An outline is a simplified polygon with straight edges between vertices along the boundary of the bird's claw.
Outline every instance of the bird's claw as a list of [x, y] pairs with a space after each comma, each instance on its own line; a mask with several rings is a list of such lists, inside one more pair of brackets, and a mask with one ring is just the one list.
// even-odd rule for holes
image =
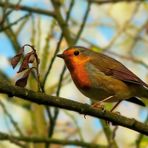
[[103, 112], [105, 109], [105, 108], [103, 104], [99, 102], [97, 102], [91, 105], [91, 107], [95, 109], [101, 109]]

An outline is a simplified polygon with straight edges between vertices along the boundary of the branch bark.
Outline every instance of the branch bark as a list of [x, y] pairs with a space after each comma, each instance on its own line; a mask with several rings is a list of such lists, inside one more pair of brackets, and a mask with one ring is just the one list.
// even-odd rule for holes
[[72, 111], [80, 113], [80, 114], [89, 115], [94, 117], [103, 119], [111, 122], [117, 125], [119, 125], [128, 128], [146, 135], [148, 135], [148, 125], [145, 124], [138, 121], [134, 119], [132, 119], [110, 112], [106, 110], [97, 109], [97, 110], [91, 107], [90, 105], [86, 104], [79, 103], [75, 101], [69, 100], [64, 98], [46, 95], [45, 93], [36, 92], [26, 89], [11, 85], [6, 82], [2, 80], [0, 80], [0, 93], [3, 93], [8, 95], [12, 97], [13, 96], [20, 97], [20, 99], [22, 99], [30, 101], [36, 103], [40, 105], [44, 105], [57, 107]]
[[51, 11], [38, 8], [28, 7], [30, 6], [18, 5], [9, 3], [1, 2], [0, 3], [0, 7], [5, 7], [10, 8], [16, 10], [20, 10], [32, 13], [41, 14], [43, 15], [55, 17], [55, 16], [54, 12]]
[[71, 35], [71, 33], [69, 29], [68, 25], [61, 14], [60, 7], [57, 3], [56, 0], [51, 0], [52, 6], [53, 4], [54, 9], [55, 13], [54, 11], [56, 19], [60, 27], [67, 42], [70, 46], [73, 45], [74, 40]]
[[135, 2], [139, 1], [142, 2], [146, 0], [90, 0], [90, 2], [95, 3], [101, 5], [110, 3], [114, 3], [125, 2], [129, 3], [130, 2]]
[[88, 148], [90, 147], [93, 148], [107, 148], [107, 146], [100, 145], [86, 142], [84, 142], [76, 140], [72, 140], [66, 141], [68, 140], [56, 139], [43, 137], [31, 136], [33, 137], [23, 136], [15, 136], [9, 135], [5, 133], [0, 132], [0, 140], [9, 140], [11, 142], [17, 141], [22, 142], [20, 141], [24, 142], [37, 143], [49, 143], [56, 144], [65, 145], [69, 145], [80, 146]]

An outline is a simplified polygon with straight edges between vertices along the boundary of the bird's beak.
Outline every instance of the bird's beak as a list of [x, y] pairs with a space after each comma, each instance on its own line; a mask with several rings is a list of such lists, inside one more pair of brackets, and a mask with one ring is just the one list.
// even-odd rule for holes
[[64, 54], [58, 54], [57, 57], [64, 59]]

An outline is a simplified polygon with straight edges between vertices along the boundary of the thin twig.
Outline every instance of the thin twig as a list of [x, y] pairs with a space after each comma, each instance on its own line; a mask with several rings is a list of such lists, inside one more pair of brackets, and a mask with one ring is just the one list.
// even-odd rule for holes
[[48, 75], [49, 75], [53, 65], [55, 59], [58, 52], [59, 52], [61, 43], [63, 38], [63, 34], [61, 34], [60, 38], [55, 51], [50, 63], [50, 64], [45, 75], [41, 86], [42, 86], [43, 91], [45, 92], [45, 87], [44, 89], [46, 81], [48, 77]]
[[87, 8], [83, 19], [82, 22], [82, 23], [78, 32], [75, 38], [74, 44], [76, 44], [80, 37], [82, 33], [82, 32], [84, 29], [87, 19], [88, 18], [91, 6], [91, 4], [90, 0], [88, 0]]
[[104, 48], [104, 51], [106, 51], [110, 49], [111, 49], [111, 48], [119, 37], [119, 36], [125, 32], [130, 23], [131, 22], [138, 11], [140, 7], [140, 3], [139, 5], [140, 1], [137, 1], [136, 5], [134, 9], [130, 18], [125, 22], [123, 27], [121, 29], [120, 27], [116, 34], [112, 39], [108, 45]]
[[82, 134], [81, 127], [79, 127], [78, 122], [74, 115], [68, 112], [69, 111], [64, 111], [65, 115], [66, 114], [71, 118], [75, 125], [77, 129], [77, 131], [81, 141], [84, 141], [83, 135]]
[[118, 148], [117, 144], [115, 140], [115, 139], [112, 138], [113, 133], [110, 128], [106, 123], [104, 120], [100, 120], [100, 122], [102, 126], [106, 139], [108, 143], [108, 147], [113, 146], [111, 147]]
[[[44, 89], [46, 81], [48, 76], [49, 75], [52, 68], [52, 66], [56, 57], [57, 53], [59, 52], [61, 43], [64, 36], [64, 34], [62, 33], [58, 42], [56, 49], [52, 58], [50, 64], [46, 73], [43, 80], [42, 84], [42, 88], [44, 91], [45, 87]], [[66, 25], [68, 23], [72, 9], [74, 5], [74, 0], [71, 0], [71, 1], [68, 12], [67, 11], [66, 20]]]
[[23, 134], [19, 127], [17, 122], [15, 121], [11, 115], [7, 110], [5, 106], [1, 100], [0, 103], [0, 104], [3, 109], [5, 113], [8, 117], [10, 120], [10, 121], [18, 133], [22, 136]]
[[[42, 14], [43, 15], [55, 17], [55, 16], [54, 12], [47, 10], [36, 8], [31, 7], [18, 4], [16, 5], [17, 4], [7, 3], [7, 8], [11, 8], [11, 9], [19, 11], [18, 10], [29, 12], [31, 13]], [[4, 2], [0, 2], [0, 7], [5, 7], [5, 3]]]
[[31, 14], [27, 14], [21, 17], [15, 21], [11, 23], [10, 23], [6, 26], [1, 26], [0, 31], [0, 32], [4, 31], [9, 28], [15, 25], [19, 22], [23, 20], [25, 18], [29, 17], [30, 15]]
[[138, 1], [143, 2], [147, 0], [90, 0], [91, 2], [97, 4], [101, 5], [110, 3], [114, 3], [125, 2], [137, 2]]
[[[50, 109], [46, 107], [47, 112], [50, 120], [50, 126], [48, 134], [49, 137], [52, 137], [56, 123], [57, 118], [59, 113], [59, 109], [57, 108], [54, 109], [54, 114], [52, 117]], [[64, 34], [62, 31], [59, 42], [58, 43], [55, 51], [54, 54], [53, 58], [52, 58], [49, 66], [47, 71], [45, 75], [45, 77], [43, 81], [42, 86], [43, 91], [44, 91], [45, 83], [48, 76], [50, 72], [54, 61], [58, 52], [59, 52], [60, 48], [60, 46], [62, 42], [64, 35]], [[72, 9], [74, 5], [74, 0], [71, 0], [71, 1], [66, 17], [66, 24], [68, 24], [68, 23]], [[63, 78], [65, 70], [65, 68], [64, 68], [61, 74], [57, 90], [56, 95], [59, 96], [60, 91]], [[46, 147], [49, 147], [49, 145], [47, 142]], [[53, 1], [53, 5], [55, 5], [54, 3]]]
[[[53, 4], [54, 10], [56, 12], [54, 12], [56, 15], [56, 19], [59, 24], [59, 25], [66, 40], [69, 45], [72, 45], [74, 40], [71, 35], [71, 33], [68, 27], [68, 23], [64, 20], [62, 15], [61, 14], [60, 9], [60, 5], [58, 5], [56, 0], [51, 0], [52, 6]], [[68, 15], [67, 16], [68, 18]], [[68, 19], [69, 21], [69, 18]]]

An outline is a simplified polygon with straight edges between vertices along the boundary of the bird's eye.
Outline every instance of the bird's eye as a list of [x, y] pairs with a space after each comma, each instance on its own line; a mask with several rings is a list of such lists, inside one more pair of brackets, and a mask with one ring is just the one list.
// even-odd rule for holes
[[77, 56], [79, 55], [79, 51], [74, 51], [74, 55]]

